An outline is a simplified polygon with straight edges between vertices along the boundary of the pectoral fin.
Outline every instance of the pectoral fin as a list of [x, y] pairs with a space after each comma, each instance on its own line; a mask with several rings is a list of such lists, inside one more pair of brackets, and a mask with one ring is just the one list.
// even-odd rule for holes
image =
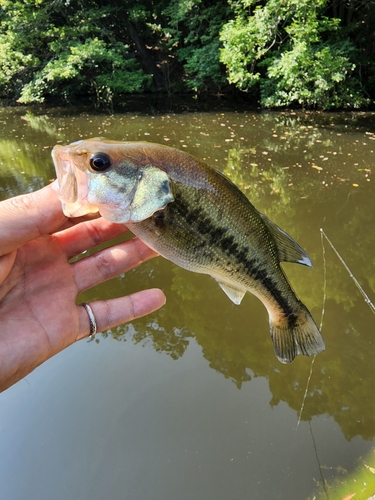
[[310, 259], [303, 249], [297, 244], [293, 238], [292, 238], [278, 226], [273, 222], [267, 218], [264, 214], [260, 214], [266, 224], [274, 237], [276, 242], [279, 253], [280, 262], [292, 262], [302, 264], [307, 266], [312, 267], [312, 264]]
[[139, 177], [133, 199], [131, 203], [131, 222], [138, 222], [146, 219], [151, 216], [157, 211], [162, 209], [170, 202], [174, 200], [171, 190], [169, 178], [166, 173], [158, 168], [151, 166], [147, 166], [139, 171]]
[[234, 304], [239, 305], [241, 302], [246, 292], [246, 290], [241, 289], [216, 280], [219, 285], [226, 294], [234, 303]]

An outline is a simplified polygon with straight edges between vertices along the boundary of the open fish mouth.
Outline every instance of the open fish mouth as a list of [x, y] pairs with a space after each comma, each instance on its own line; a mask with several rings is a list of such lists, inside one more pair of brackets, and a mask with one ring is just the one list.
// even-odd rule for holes
[[139, 165], [127, 157], [112, 154], [113, 144], [97, 139], [90, 141], [78, 141], [66, 146], [56, 145], [52, 152], [52, 156], [58, 179], [60, 192], [59, 197], [62, 203], [63, 213], [69, 217], [75, 217], [98, 212], [106, 219], [112, 222], [121, 223], [139, 222], [152, 216], [155, 212], [164, 208], [169, 202], [173, 201], [169, 178], [165, 171], [147, 162]]
[[87, 199], [89, 191], [89, 179], [86, 172], [83, 172], [76, 168], [70, 157], [70, 150], [69, 146], [66, 147], [58, 145], [52, 149], [52, 156], [57, 176], [59, 187], [59, 198], [62, 204], [63, 213], [68, 217], [76, 217], [83, 216], [90, 213], [94, 213], [98, 212], [98, 207], [89, 203]]

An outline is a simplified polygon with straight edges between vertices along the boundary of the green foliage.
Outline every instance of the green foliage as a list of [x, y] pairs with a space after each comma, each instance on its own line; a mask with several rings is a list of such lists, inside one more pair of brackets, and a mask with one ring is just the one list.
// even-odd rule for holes
[[324, 109], [335, 108], [356, 108], [367, 104], [359, 78], [355, 73], [359, 52], [355, 45], [348, 37], [347, 30], [342, 28], [341, 20], [337, 18], [330, 18], [325, 15], [329, 4], [328, 0], [309, 2], [305, 0], [270, 0], [254, 7], [251, 15], [247, 15], [249, 7], [254, 6], [256, 0], [243, 0], [233, 5], [236, 15], [235, 19], [228, 22], [223, 28], [220, 35], [224, 46], [221, 52], [221, 60], [227, 67], [229, 80], [242, 90], [246, 90], [256, 84], [260, 84], [261, 102], [264, 107], [275, 107], [295, 105]]
[[326, 109], [333, 108], [356, 108], [364, 105], [365, 101], [361, 94], [359, 86], [352, 74], [355, 66], [346, 56], [353, 48], [349, 41], [337, 44], [321, 44], [314, 46], [305, 41], [297, 41], [290, 51], [281, 54], [280, 58], [274, 58], [268, 67], [268, 78], [262, 84], [262, 103], [267, 107], [289, 106], [297, 103], [304, 107], [310, 107]]
[[78, 42], [73, 42], [67, 47], [60, 51], [60, 46], [57, 47], [56, 57], [47, 63], [34, 77], [31, 81], [24, 86], [19, 101], [24, 103], [37, 102], [43, 102], [46, 94], [53, 94], [62, 93], [65, 99], [69, 100], [70, 94], [74, 94], [74, 87], [82, 93], [92, 94], [94, 91], [98, 101], [110, 101], [113, 95], [121, 93], [130, 93], [141, 90], [144, 84], [150, 81], [149, 76], [144, 74], [134, 59], [125, 59], [122, 55], [127, 53], [127, 47], [119, 42], [109, 48], [105, 42], [97, 38], [87, 39], [84, 43]]
[[267, 107], [298, 106], [324, 109], [362, 107], [372, 101], [375, 94], [375, 72], [373, 36], [375, 20], [375, 0], [354, 2], [319, 0], [315, 2], [304, 0], [174, 0], [141, 1], [136, 4], [129, 0], [111, 0], [107, 2], [96, 0], [0, 0], [0, 97], [25, 103], [42, 102], [57, 98], [70, 102], [84, 98], [106, 106], [124, 94], [160, 91], [171, 93], [186, 91], [200, 94], [228, 90], [228, 84], [242, 91], [255, 90], [262, 105]]
[[184, 78], [187, 87], [197, 92], [206, 89], [208, 82], [213, 83], [220, 88], [225, 82], [219, 59], [219, 33], [229, 13], [229, 8], [225, 1], [220, 2], [195, 0], [172, 0], [163, 13], [168, 16], [169, 21], [167, 30], [170, 40], [170, 44], [173, 48], [178, 61], [182, 63], [185, 74]]
[[142, 70], [139, 63], [132, 55], [129, 45], [119, 40], [107, 29], [108, 21], [114, 10], [108, 6], [100, 7], [94, 2], [73, 2], [63, 1], [51, 3], [44, 0], [31, 0], [27, 2], [10, 2], [2, 0], [0, 4], [2, 11], [1, 21], [0, 56], [3, 78], [0, 78], [0, 86], [4, 93], [10, 93], [9, 84], [16, 79], [20, 84], [12, 90], [19, 93], [19, 102], [25, 103], [42, 102], [52, 96], [62, 98], [68, 102], [83, 95], [100, 103], [110, 103], [117, 94], [143, 91], [149, 86], [151, 77]]
[[221, 61], [228, 67], [228, 78], [231, 83], [235, 83], [240, 89], [245, 90], [260, 81], [261, 75], [256, 69], [256, 64], [268, 51], [276, 35], [274, 23], [267, 8], [263, 9], [257, 7], [252, 17], [246, 18], [241, 15], [230, 21], [223, 28], [221, 35], [221, 39], [225, 46], [221, 51]]
[[17, 73], [21, 74], [23, 72], [29, 67], [34, 66], [37, 62], [36, 58], [31, 54], [24, 55], [21, 51], [13, 48], [12, 41], [5, 35], [0, 35], [0, 65], [1, 69], [0, 74], [0, 87], [5, 90], [9, 89], [11, 83], [14, 75]]

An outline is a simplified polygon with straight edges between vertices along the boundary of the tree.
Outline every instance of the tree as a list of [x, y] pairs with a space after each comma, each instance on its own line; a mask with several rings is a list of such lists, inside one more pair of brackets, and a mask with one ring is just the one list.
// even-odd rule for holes
[[[350, 36], [351, 34], [340, 18], [328, 16], [329, 0], [320, 0], [313, 2], [306, 0], [271, 0], [260, 2], [256, 0], [239, 0], [232, 3], [236, 18], [229, 21], [221, 30], [221, 40], [224, 46], [221, 52], [221, 60], [227, 67], [229, 81], [242, 90], [247, 90], [256, 85], [260, 87], [261, 103], [267, 107], [272, 107], [296, 105], [326, 109], [333, 108], [357, 108], [365, 105], [368, 101], [364, 95], [358, 72], [360, 53]], [[361, 2], [348, 2], [352, 8], [350, 18], [358, 11]], [[333, 14], [340, 11], [343, 16], [345, 9], [337, 8], [338, 0], [334, 4]], [[367, 3], [375, 6], [373, 1]]]
[[[221, 70], [219, 59], [219, 32], [226, 19], [225, 15], [228, 9], [226, 2], [173, 0], [156, 2], [145, 0], [136, 4], [127, 0], [112, 0], [108, 2], [97, 0], [56, 0], [52, 2], [45, 0], [16, 1], [0, 0], [0, 92], [2, 97], [16, 97], [21, 103], [42, 102], [52, 97], [61, 97], [68, 102], [83, 96], [101, 103], [109, 103], [119, 94], [139, 93], [154, 89], [171, 92], [173, 88], [179, 90], [199, 90], [208, 88], [214, 83], [217, 89], [225, 83], [225, 77]], [[174, 71], [173, 83], [170, 77]]]
[[184, 82], [187, 88], [198, 92], [214, 86], [219, 92], [226, 84], [226, 79], [221, 67], [219, 56], [219, 50], [220, 46], [219, 33], [230, 12], [229, 7], [226, 0], [219, 2], [212, 0], [193, 0], [189, 1], [179, 0], [172, 0], [163, 12], [167, 17], [166, 29], [164, 29], [165, 35], [168, 39], [170, 48], [177, 59], [182, 65], [184, 71], [183, 76]]
[[0, 98], [24, 103], [41, 102], [57, 99], [70, 103], [84, 100], [109, 105], [128, 94], [151, 92], [203, 94], [211, 93], [218, 94], [230, 90], [251, 92], [252, 102], [259, 101], [265, 107], [299, 106], [323, 109], [364, 107], [375, 96], [375, 64], [374, 51], [375, 0], [320, 0], [313, 2], [306, 0], [143, 0], [136, 2], [129, 0], [0, 0]]
[[51, 3], [44, 0], [33, 0], [29, 2], [1, 0], [0, 65], [6, 69], [0, 82], [3, 96], [20, 94], [19, 103], [42, 102], [50, 96], [61, 97], [68, 102], [80, 95], [86, 95], [90, 98], [95, 98], [97, 102], [110, 102], [115, 94], [138, 92], [145, 90], [150, 83], [151, 76], [144, 72], [134, 55], [133, 50], [121, 34], [113, 32], [113, 17], [116, 13], [115, 7], [106, 5], [101, 7], [97, 2], [88, 0], [84, 2], [59, 0]]

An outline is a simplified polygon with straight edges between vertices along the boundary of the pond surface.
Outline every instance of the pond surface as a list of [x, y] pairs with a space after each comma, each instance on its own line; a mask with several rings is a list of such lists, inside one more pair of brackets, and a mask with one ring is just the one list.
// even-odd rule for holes
[[248, 293], [240, 306], [235, 306], [210, 277], [189, 273], [160, 258], [85, 293], [81, 299], [87, 301], [122, 295], [147, 287], [160, 287], [167, 293], [167, 303], [159, 312], [97, 336], [95, 341], [81, 341], [55, 357], [0, 396], [0, 497], [9, 500], [117, 499], [134, 500], [242, 500], [331, 498], [338, 482], [375, 448], [374, 378], [375, 342], [375, 318], [350, 276], [320, 232], [322, 227], [370, 298], [375, 301], [375, 201], [372, 172], [375, 153], [375, 116], [370, 114], [214, 113], [149, 116], [133, 115], [68, 114], [60, 110], [33, 114], [24, 110], [1, 109], [0, 114], [0, 199], [41, 188], [55, 176], [49, 152], [56, 143], [68, 143], [84, 138], [99, 136], [121, 140], [145, 140], [179, 148], [224, 171], [246, 194], [253, 204], [298, 241], [313, 260], [314, 269], [292, 264], [283, 265], [294, 288], [322, 328], [327, 350], [315, 358], [298, 357], [291, 365], [282, 365], [275, 357], [269, 335], [267, 311], [257, 299]]

